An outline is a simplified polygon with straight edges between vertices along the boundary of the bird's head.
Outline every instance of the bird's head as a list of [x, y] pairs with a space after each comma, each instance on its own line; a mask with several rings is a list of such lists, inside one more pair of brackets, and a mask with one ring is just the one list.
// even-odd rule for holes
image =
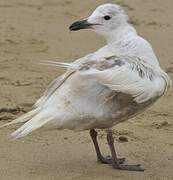
[[115, 30], [119, 27], [124, 24], [128, 21], [128, 17], [124, 11], [123, 8], [118, 5], [114, 4], [105, 4], [98, 6], [92, 14], [87, 18], [83, 20], [74, 22], [69, 28], [72, 31], [76, 31], [82, 29], [91, 29], [100, 34], [105, 35]]

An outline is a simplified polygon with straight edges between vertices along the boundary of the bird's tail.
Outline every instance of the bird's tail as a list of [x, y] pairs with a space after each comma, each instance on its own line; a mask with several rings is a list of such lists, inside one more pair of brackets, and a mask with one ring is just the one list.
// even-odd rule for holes
[[11, 134], [12, 138], [16, 139], [19, 138], [23, 137], [27, 135], [33, 131], [41, 127], [52, 120], [53, 120], [53, 117], [50, 109], [47, 108], [47, 109], [42, 110], [38, 108], [36, 109], [31, 111], [14, 120], [13, 121], [2, 126], [0, 128], [10, 125], [18, 123], [20, 123], [27, 122], [21, 126], [21, 127]]
[[38, 107], [37, 109], [35, 109], [27, 113], [22, 115], [18, 118], [8, 123], [4, 124], [1, 126], [0, 127], [1, 128], [11, 125], [19, 123], [23, 123], [26, 122], [38, 113], [40, 110]]

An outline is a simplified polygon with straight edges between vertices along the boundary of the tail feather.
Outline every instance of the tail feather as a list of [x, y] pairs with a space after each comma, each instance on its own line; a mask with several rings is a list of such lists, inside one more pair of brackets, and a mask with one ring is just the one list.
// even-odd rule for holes
[[51, 114], [53, 113], [48, 113], [48, 111], [45, 111], [45, 110], [41, 112], [36, 115], [31, 119], [27, 122], [14, 132], [10, 135], [15, 139], [20, 138], [25, 136], [44, 125], [50, 121], [53, 120], [53, 116]]
[[1, 128], [11, 125], [19, 123], [23, 123], [28, 121], [29, 120], [37, 114], [39, 113], [40, 109], [41, 108], [37, 108], [33, 110], [23, 115], [22, 115], [18, 118], [12, 121], [1, 126], [0, 127]]

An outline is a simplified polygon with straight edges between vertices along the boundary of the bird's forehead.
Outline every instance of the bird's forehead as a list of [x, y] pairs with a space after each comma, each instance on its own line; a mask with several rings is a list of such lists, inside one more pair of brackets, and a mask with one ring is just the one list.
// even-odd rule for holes
[[121, 7], [115, 4], [105, 4], [103, 5], [102, 5], [96, 8], [96, 10], [92, 13], [95, 15], [103, 14], [106, 15], [115, 15], [120, 12], [121, 12], [122, 8], [121, 10]]

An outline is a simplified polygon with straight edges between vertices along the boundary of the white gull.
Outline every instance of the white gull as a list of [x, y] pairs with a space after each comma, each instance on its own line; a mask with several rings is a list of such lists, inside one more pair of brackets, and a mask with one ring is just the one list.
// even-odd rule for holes
[[[171, 80], [161, 68], [150, 44], [144, 39], [138, 35], [136, 31], [128, 21], [128, 17], [122, 8], [115, 4], [105, 4], [100, 6], [86, 19], [73, 23], [70, 27], [70, 31], [76, 31], [82, 29], [90, 29], [104, 36], [108, 44], [97, 51], [75, 61], [70, 63], [47, 62], [52, 65], [57, 66], [67, 67], [67, 72], [53, 81], [40, 99], [36, 103], [34, 109], [15, 120], [9, 123], [4, 125], [5, 126], [21, 122], [27, 122], [11, 135], [15, 138], [20, 138], [41, 127], [46, 124], [52, 124], [57, 128], [61, 129], [82, 130], [89, 130], [96, 150], [98, 160], [103, 163], [111, 163], [114, 168], [125, 170], [129, 170], [144, 171], [143, 167], [139, 165], [128, 165], [124, 163], [124, 158], [118, 160], [114, 147], [111, 128], [115, 125], [128, 119], [143, 111], [147, 107], [153, 104], [157, 99], [163, 95], [171, 84]], [[112, 158], [106, 158], [102, 156], [97, 141], [97, 132], [93, 129], [100, 129], [107, 129], [107, 139], [110, 147]]]

